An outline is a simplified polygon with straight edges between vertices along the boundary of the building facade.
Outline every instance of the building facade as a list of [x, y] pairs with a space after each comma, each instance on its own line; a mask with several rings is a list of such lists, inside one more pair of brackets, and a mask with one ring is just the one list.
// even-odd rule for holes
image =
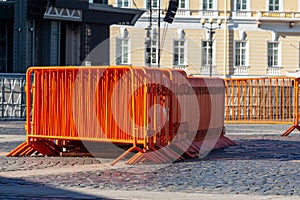
[[137, 20], [145, 11], [138, 9], [127, 9], [110, 6], [107, 1], [97, 0], [0, 0], [0, 73], [24, 73], [31, 66], [99, 65], [109, 65], [110, 61], [109, 51], [110, 25], [114, 24], [125, 23], [128, 25], [134, 25]]
[[[224, 0], [179, 0], [179, 4], [175, 19], [172, 24], [167, 24], [163, 20], [169, 5], [169, 0], [108, 0], [107, 3], [117, 7], [146, 9], [147, 11], [133, 27], [123, 24], [113, 25], [110, 30], [110, 65], [126, 65], [177, 68], [183, 69], [190, 75], [197, 75], [204, 76], [210, 74], [210, 69], [214, 76], [230, 77], [255, 76], [278, 76], [297, 72], [300, 67], [300, 0], [234, 0], [230, 1]], [[210, 28], [215, 29], [210, 41]], [[202, 26], [201, 19], [206, 19], [206, 23]], [[217, 20], [222, 20], [222, 24], [218, 27]]]

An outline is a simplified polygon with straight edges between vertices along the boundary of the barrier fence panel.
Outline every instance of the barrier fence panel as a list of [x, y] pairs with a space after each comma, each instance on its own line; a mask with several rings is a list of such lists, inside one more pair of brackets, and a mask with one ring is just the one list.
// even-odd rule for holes
[[137, 153], [126, 162], [132, 164], [145, 160], [149, 160], [158, 163], [164, 163], [182, 159], [182, 154], [192, 158], [201, 154], [202, 156], [214, 148], [218, 148], [235, 144], [224, 136], [224, 81], [220, 79], [191, 78], [186, 76], [185, 72], [171, 69], [156, 69], [150, 68], [115, 66], [115, 67], [33, 67], [28, 70], [26, 80], [27, 108], [32, 114], [27, 115], [27, 138], [25, 142], [11, 152], [6, 156], [23, 156], [30, 155], [36, 151], [44, 155], [53, 156], [60, 155], [66, 151], [71, 151], [74, 145], [80, 146], [90, 150], [87, 142], [110, 143], [126, 149], [112, 164], [112, 166], [131, 152]]
[[0, 74], [0, 119], [3, 120], [25, 120], [26, 116], [25, 91], [24, 93], [25, 79], [25, 74], [12, 74], [6, 73], [4, 74]]
[[225, 99], [225, 123], [246, 123], [291, 124], [293, 125], [282, 135], [286, 136], [292, 132], [295, 128], [299, 130], [298, 122], [299, 104], [298, 106], [299, 90], [299, 79], [287, 77], [279, 77], [275, 78], [252, 78], [230, 79], [225, 79], [225, 86], [226, 90]]

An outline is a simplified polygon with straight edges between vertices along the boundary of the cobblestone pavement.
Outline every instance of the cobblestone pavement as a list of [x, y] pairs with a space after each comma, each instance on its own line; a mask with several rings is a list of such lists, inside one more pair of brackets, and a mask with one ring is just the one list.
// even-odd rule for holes
[[[281, 133], [289, 127], [284, 125], [226, 125], [228, 136], [235, 141], [238, 145], [211, 152], [205, 159], [197, 159], [166, 165], [144, 165], [128, 166], [121, 163], [114, 167], [110, 167], [94, 158], [52, 158], [42, 157], [8, 158], [3, 155], [24, 140], [23, 122], [0, 122], [0, 170], [0, 199], [30, 199], [34, 198], [55, 199], [83, 198], [90, 199], [113, 197], [120, 198], [117, 194], [126, 199], [157, 199], [154, 195], [160, 196], [161, 199], [170, 199], [172, 195], [178, 194], [172, 197], [191, 199], [201, 199], [198, 195], [205, 195], [201, 198], [210, 199], [230, 199], [234, 198], [243, 199], [300, 199], [300, 134], [294, 133], [288, 137], [280, 137]], [[29, 188], [42, 188], [33, 190], [41, 192], [34, 192]], [[15, 190], [11, 188], [23, 188], [23, 190]], [[106, 191], [107, 196], [101, 196]]]

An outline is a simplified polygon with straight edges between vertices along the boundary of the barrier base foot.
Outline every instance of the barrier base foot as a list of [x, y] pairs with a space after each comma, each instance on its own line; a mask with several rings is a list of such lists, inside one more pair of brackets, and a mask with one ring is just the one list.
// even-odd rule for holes
[[223, 148], [229, 146], [235, 146], [236, 144], [236, 143], [227, 137], [225, 136], [221, 136], [218, 140], [217, 144], [215, 145], [214, 149]]
[[21, 144], [6, 155], [8, 157], [16, 157], [21, 155], [19, 154], [23, 154], [21, 153], [25, 152], [30, 148], [31, 148], [27, 142], [24, 142]]
[[300, 131], [300, 126], [296, 125], [291, 126], [286, 132], [285, 132], [280, 136], [286, 137], [287, 136], [296, 129], [299, 131]]
[[137, 152], [143, 153], [143, 150], [138, 147], [132, 147], [130, 148], [122, 154], [109, 165], [113, 166], [122, 159], [127, 156], [130, 152], [135, 151], [139, 151]]
[[41, 153], [42, 154], [46, 156], [57, 156], [60, 154], [60, 150], [58, 146], [53, 142], [49, 140], [43, 140], [35, 139], [37, 140], [33, 140], [26, 142], [24, 142], [5, 156], [9, 157], [28, 156], [29, 156], [35, 152]]

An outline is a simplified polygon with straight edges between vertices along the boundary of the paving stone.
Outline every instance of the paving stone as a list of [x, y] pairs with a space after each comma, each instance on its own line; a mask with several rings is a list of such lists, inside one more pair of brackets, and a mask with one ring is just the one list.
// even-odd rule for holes
[[[64, 186], [76, 188], [94, 188], [115, 190], [162, 191], [169, 191], [232, 194], [292, 195], [300, 195], [300, 136], [296, 134], [286, 138], [280, 137], [280, 134], [276, 135], [250, 135], [237, 135], [231, 134], [230, 137], [234, 139], [239, 145], [212, 152], [204, 159], [197, 159], [190, 161], [165, 165], [147, 165], [127, 166], [116, 169], [108, 169], [83, 172], [67, 173], [59, 175], [35, 175], [21, 180], [7, 181], [0, 181], [0, 187], [4, 185], [11, 185], [15, 186], [26, 185], [30, 185], [34, 186], [38, 183], [47, 186], [52, 186], [57, 187]], [[24, 170], [49, 169], [72, 166], [81, 166], [100, 163], [99, 159], [89, 158], [59, 158], [41, 157], [7, 158], [3, 156], [0, 159], [0, 172], [10, 172]], [[19, 142], [6, 143], [8, 142], [0, 142], [0, 149], [10, 149]], [[267, 130], [274, 126], [267, 126], [263, 128], [252, 126], [258, 131]], [[231, 130], [239, 132], [238, 129], [243, 130], [242, 126], [232, 126]], [[4, 134], [9, 135], [8, 131], [13, 129], [7, 128]], [[21, 135], [23, 133], [13, 133]]]

